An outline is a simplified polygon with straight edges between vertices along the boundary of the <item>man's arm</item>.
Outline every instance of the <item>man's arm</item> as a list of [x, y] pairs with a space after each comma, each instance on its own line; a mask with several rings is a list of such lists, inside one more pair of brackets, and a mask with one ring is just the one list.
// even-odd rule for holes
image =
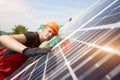
[[32, 56], [41, 55], [41, 56], [49, 52], [50, 50], [51, 52], [51, 48], [43, 48], [43, 49], [38, 47], [36, 48], [29, 48], [22, 44], [23, 43], [27, 42], [26, 41], [26, 38], [24, 34], [19, 34], [21, 35], [8, 35], [0, 36], [0, 43], [11, 50], [22, 53], [25, 55], [29, 57], [30, 56]]
[[18, 35], [6, 35], [0, 36], [0, 43], [4, 46], [14, 51], [22, 53], [22, 51], [26, 48], [28, 48], [26, 46], [21, 43], [25, 43], [26, 42], [26, 38], [24, 34], [20, 34]]

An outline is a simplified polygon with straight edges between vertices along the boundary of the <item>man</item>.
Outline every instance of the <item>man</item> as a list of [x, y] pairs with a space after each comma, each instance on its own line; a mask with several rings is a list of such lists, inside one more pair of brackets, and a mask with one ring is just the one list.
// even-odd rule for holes
[[6, 35], [0, 36], [0, 43], [6, 47], [6, 48], [1, 49], [0, 52], [0, 80], [2, 80], [13, 72], [23, 63], [28, 59], [28, 57], [39, 55], [41, 55], [41, 56], [47, 53], [52, 49], [50, 48], [39, 48], [39, 46], [42, 42], [47, 41], [51, 39], [55, 36], [58, 36], [59, 31], [59, 27], [57, 23], [53, 22], [48, 22], [48, 23], [44, 25], [44, 30], [39, 34], [36, 32], [27, 32], [23, 34], [15, 35]]

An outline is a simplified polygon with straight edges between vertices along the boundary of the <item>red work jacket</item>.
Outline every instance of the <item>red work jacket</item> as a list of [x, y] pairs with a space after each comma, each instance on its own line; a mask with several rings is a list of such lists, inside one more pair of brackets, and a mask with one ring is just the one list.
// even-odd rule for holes
[[2, 53], [6, 51], [6, 48], [2, 48], [1, 50], [0, 48], [0, 80], [4, 80], [4, 78], [11, 74], [13, 72], [19, 67], [20, 67], [22, 63], [23, 63], [28, 59], [26, 58], [29, 58], [24, 55], [20, 53], [8, 55], [6, 56], [2, 56]]
[[[28, 57], [21, 53], [6, 55], [8, 56], [2, 56], [2, 55], [7, 49], [8, 48], [3, 48], [1, 49], [0, 50], [0, 80], [4, 80], [4, 78], [5, 78], [13, 72], [25, 62], [28, 58]], [[38, 47], [40, 45], [39, 34], [38, 33], [30, 32], [26, 32], [24, 35], [26, 36], [27, 40], [25, 45], [29, 47]]]

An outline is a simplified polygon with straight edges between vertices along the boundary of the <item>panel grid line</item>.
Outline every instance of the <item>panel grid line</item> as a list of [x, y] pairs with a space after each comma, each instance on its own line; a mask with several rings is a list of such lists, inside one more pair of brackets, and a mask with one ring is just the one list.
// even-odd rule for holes
[[[89, 43], [84, 41], [80, 41], [75, 39], [71, 39], [73, 40], [80, 43], [85, 44], [89, 46], [95, 47], [99, 49], [112, 53], [114, 53], [120, 56], [119, 51], [118, 50], [114, 50], [114, 49], [102, 46], [97, 45], [93, 43]], [[120, 35], [116, 36], [119, 37], [119, 36]], [[113, 52], [111, 52], [111, 51], [112, 51]]]
[[75, 34], [75, 33], [81, 29], [86, 25], [92, 21], [94, 19], [101, 14], [110, 7], [116, 2], [119, 0], [116, 0], [110, 4], [98, 13], [93, 17], [90, 19], [80, 27], [75, 31], [68, 36], [62, 41], [58, 43], [58, 44], [53, 47], [53, 49], [62, 43], [66, 40], [70, 38], [68, 37], [70, 37]]
[[68, 70], [69, 70], [71, 75], [73, 79], [74, 80], [78, 80], [78, 79], [70, 65], [70, 64], [69, 60], [68, 62], [63, 52], [62, 53], [62, 49], [59, 47], [60, 50], [64, 60], [65, 60], [65, 64], [67, 65]]
[[21, 71], [17, 74], [10, 79], [13, 80], [20, 75], [27, 70], [33, 65], [37, 63], [41, 58], [40, 58], [36, 60], [32, 63], [28, 65]]
[[43, 74], [42, 80], [45, 80], [46, 69], [47, 69], [48, 57], [50, 53], [50, 51], [47, 55], [46, 61], [45, 62], [45, 66]]

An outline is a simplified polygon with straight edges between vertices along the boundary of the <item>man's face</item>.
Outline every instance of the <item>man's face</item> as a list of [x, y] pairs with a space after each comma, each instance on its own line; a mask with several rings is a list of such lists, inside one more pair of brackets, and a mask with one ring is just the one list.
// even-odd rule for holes
[[53, 38], [55, 33], [56, 32], [52, 29], [48, 27], [45, 27], [44, 31], [43, 29], [43, 38], [46, 42], [47, 41]]

